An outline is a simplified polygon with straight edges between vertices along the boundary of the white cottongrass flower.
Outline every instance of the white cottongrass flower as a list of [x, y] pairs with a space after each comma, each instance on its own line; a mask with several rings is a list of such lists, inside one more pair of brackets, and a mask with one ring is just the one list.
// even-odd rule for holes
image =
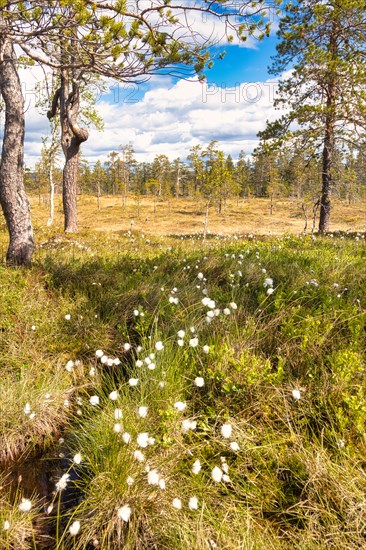
[[223, 474], [222, 479], [223, 482], [227, 483], [231, 482], [231, 480], [228, 474]]
[[271, 287], [267, 289], [266, 294], [269, 296], [273, 294], [274, 293], [274, 289]]
[[211, 301], [209, 297], [205, 296], [201, 301], [201, 303], [205, 306], [207, 306], [210, 301]]
[[135, 364], [137, 368], [138, 367], [139, 368], [143, 366], [143, 361], [141, 360], [137, 360]]
[[156, 368], [156, 364], [153, 362], [152, 362], [148, 365], [148, 369], [150, 370], [154, 370]]
[[131, 387], [134, 387], [138, 385], [139, 379], [135, 378], [130, 378], [128, 382]]
[[301, 394], [300, 390], [296, 389], [293, 389], [292, 392], [292, 396], [295, 400], [299, 400], [301, 398]]
[[96, 372], [95, 367], [91, 367], [89, 371], [89, 375], [92, 377], [95, 376]]
[[144, 454], [139, 450], [135, 450], [134, 453], [134, 459], [138, 461], [139, 462], [144, 462], [145, 458]]
[[22, 498], [21, 502], [19, 505], [19, 510], [22, 512], [26, 512], [30, 511], [32, 507], [32, 503], [30, 499]]
[[118, 357], [113, 359], [113, 364], [116, 366], [120, 365], [121, 363], [120, 359]]
[[189, 419], [184, 419], [182, 422], [182, 431], [185, 433], [189, 431], [190, 430], [195, 430], [197, 426], [197, 422]]
[[126, 482], [128, 486], [132, 486], [134, 482], [134, 478], [133, 478], [130, 476], [128, 476], [126, 480]]
[[203, 280], [204, 278], [204, 276], [202, 272], [199, 272], [197, 276], [197, 277], [199, 280]]
[[123, 347], [125, 351], [129, 351], [131, 348], [131, 344], [129, 343], [124, 343]]
[[266, 278], [265, 277], [264, 282], [263, 284], [264, 288], [270, 287], [273, 287], [273, 279], [271, 278]]
[[180, 330], [177, 332], [177, 336], [181, 339], [183, 339], [185, 335], [185, 331], [184, 330]]
[[124, 432], [122, 435], [122, 440], [125, 444], [129, 444], [131, 440], [131, 436], [128, 432]]
[[115, 433], [121, 433], [122, 431], [122, 425], [119, 423], [115, 423], [113, 429]]
[[159, 485], [160, 489], [165, 490], [166, 486], [166, 483], [164, 479], [160, 478], [159, 481]]
[[127, 504], [122, 507], [121, 507], [117, 510], [117, 514], [118, 518], [122, 519], [123, 521], [127, 523], [129, 521], [132, 511], [130, 506], [128, 505], [130, 504]]
[[145, 448], [148, 446], [149, 442], [149, 436], [147, 432], [142, 432], [144, 433], [140, 433], [137, 437], [137, 443], [140, 447]]
[[187, 405], [185, 402], [178, 401], [174, 403], [174, 408], [180, 412], [184, 411], [186, 409]]
[[216, 305], [215, 301], [211, 299], [210, 299], [207, 304], [207, 307], [211, 309], [215, 309]]
[[198, 508], [198, 501], [197, 497], [193, 496], [191, 497], [190, 498], [188, 504], [189, 509], [192, 510], [197, 510]]
[[230, 446], [231, 450], [235, 451], [239, 451], [240, 449], [239, 444], [235, 441], [234, 441], [230, 443]]
[[55, 485], [57, 491], [60, 491], [65, 489], [69, 480], [70, 476], [70, 474], [66, 473], [64, 474], [63, 474], [59, 480]]
[[91, 405], [95, 406], [99, 404], [99, 397], [96, 395], [94, 395], [90, 397], [89, 401]]
[[119, 395], [117, 391], [112, 391], [109, 395], [109, 399], [111, 399], [113, 401], [117, 400]]
[[110, 367], [112, 367], [114, 364], [114, 359], [112, 358], [108, 358], [105, 364]]
[[24, 407], [23, 411], [26, 415], [30, 414], [31, 410], [31, 407], [29, 403], [26, 403], [25, 407]]
[[100, 360], [102, 364], [106, 364], [108, 360], [108, 356], [107, 355], [103, 355], [100, 359]]
[[74, 521], [69, 528], [69, 532], [71, 536], [75, 536], [79, 533], [80, 529], [80, 522], [78, 521]]
[[198, 346], [198, 338], [196, 337], [193, 338], [189, 340], [189, 345], [194, 348]]
[[36, 414], [37, 413], [32, 412], [29, 416], [30, 420], [33, 420], [35, 418]]
[[193, 463], [192, 468], [192, 470], [193, 474], [197, 475], [200, 471], [202, 467], [199, 459], [198, 459]]
[[184, 340], [180, 339], [177, 341], [177, 342], [180, 347], [183, 347], [184, 345]]
[[138, 413], [141, 418], [145, 418], [147, 416], [148, 408], [147, 406], [140, 406], [138, 410]]
[[223, 473], [222, 469], [217, 466], [216, 466], [212, 469], [211, 474], [211, 478], [216, 482], [221, 482], [223, 474]]
[[149, 485], [158, 485], [160, 477], [156, 469], [153, 469], [148, 472], [147, 480]]
[[229, 469], [229, 467], [226, 461], [226, 458], [224, 457], [220, 457], [221, 462], [222, 464], [221, 469], [222, 467], [223, 472], [228, 473]]
[[157, 343], [156, 341], [155, 348], [158, 352], [159, 351], [163, 350], [164, 346], [162, 342], [160, 341], [158, 341]]
[[5, 520], [3, 526], [3, 530], [5, 531], [9, 530], [10, 526], [10, 522], [7, 520]]
[[32, 331], [35, 331], [36, 330], [36, 326], [34, 325], [32, 325], [31, 328]]
[[230, 305], [231, 309], [236, 310], [237, 310], [238, 307], [236, 303], [234, 302], [232, 302], [228, 305]]
[[172, 506], [175, 508], [179, 510], [182, 508], [182, 503], [181, 499], [177, 498], [174, 498], [172, 502]]
[[114, 414], [114, 416], [115, 420], [119, 420], [123, 417], [123, 413], [121, 409], [115, 409]]
[[70, 360], [69, 360], [66, 365], [65, 367], [66, 371], [71, 372], [72, 372], [74, 365], [74, 361]]
[[69, 314], [67, 314], [64, 316], [65, 320], [70, 320], [71, 319], [71, 315]]
[[75, 454], [73, 458], [73, 462], [76, 464], [80, 464], [82, 461], [82, 457], [81, 453], [76, 453], [78, 454]]
[[204, 345], [203, 348], [202, 347], [204, 353], [208, 354], [210, 350], [210, 349], [208, 345]]
[[194, 385], [198, 387], [203, 387], [205, 385], [204, 378], [200, 377], [196, 377], [194, 381]]
[[224, 308], [223, 312], [225, 316], [226, 314], [227, 316], [231, 314], [231, 310], [228, 308]]
[[232, 428], [231, 424], [223, 424], [221, 428], [221, 433], [224, 438], [230, 438], [230, 437], [232, 433]]

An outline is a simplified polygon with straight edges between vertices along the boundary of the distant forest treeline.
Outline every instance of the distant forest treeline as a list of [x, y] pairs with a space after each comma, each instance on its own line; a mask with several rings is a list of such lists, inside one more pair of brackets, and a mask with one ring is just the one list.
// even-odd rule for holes
[[[211, 141], [206, 148], [197, 145], [193, 147], [185, 160], [178, 158], [171, 162], [165, 154], [157, 155], [152, 162], [137, 162], [132, 145], [121, 146], [119, 151], [109, 153], [107, 163], [98, 162], [91, 164], [84, 159], [80, 160], [79, 171], [78, 192], [82, 194], [109, 195], [121, 195], [123, 200], [129, 193], [137, 195], [150, 195], [162, 197], [199, 196], [210, 199], [218, 205], [219, 211], [226, 199], [237, 197], [293, 197], [317, 202], [321, 188], [322, 166], [320, 157], [292, 152], [288, 149], [277, 152], [257, 151], [249, 160], [242, 150], [237, 161], [220, 150], [216, 141]], [[363, 197], [366, 189], [366, 146], [357, 150], [338, 151], [334, 168], [334, 196], [351, 202], [359, 200]], [[44, 150], [41, 159], [36, 165], [34, 170], [27, 169], [25, 178], [27, 190], [34, 193], [44, 194], [48, 192], [49, 184], [48, 178], [49, 170], [47, 150]], [[62, 192], [62, 171], [55, 166], [54, 177], [57, 191]]]

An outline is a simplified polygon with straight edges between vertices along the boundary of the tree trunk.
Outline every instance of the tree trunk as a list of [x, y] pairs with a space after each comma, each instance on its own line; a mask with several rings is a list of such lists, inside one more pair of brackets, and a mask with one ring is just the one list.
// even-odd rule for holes
[[[323, 233], [329, 230], [331, 206], [331, 196], [333, 184], [333, 177], [332, 172], [335, 148], [335, 107], [337, 91], [336, 90], [337, 76], [332, 66], [327, 76], [328, 80], [326, 92], [327, 92], [326, 110], [324, 140], [322, 158], [322, 189], [320, 209], [319, 228], [319, 232]], [[338, 33], [337, 20], [333, 24], [333, 30], [330, 37], [329, 50], [332, 60], [335, 60], [337, 56], [337, 31]]]
[[322, 188], [320, 212], [319, 227], [319, 232], [327, 232], [329, 229], [331, 206], [331, 195], [333, 183], [332, 178], [332, 171], [334, 148], [334, 136], [332, 124], [329, 122], [327, 125], [325, 135], [322, 159]]
[[88, 130], [78, 127], [77, 120], [80, 105], [79, 94], [79, 89], [76, 76], [75, 74], [71, 80], [67, 70], [61, 70], [61, 85], [59, 93], [61, 130], [61, 141], [62, 147], [65, 157], [65, 163], [63, 173], [63, 197], [64, 219], [64, 228], [65, 232], [76, 232], [78, 228], [77, 215], [77, 190], [78, 162], [81, 142], [82, 143], [88, 139]]
[[78, 166], [78, 162], [80, 146], [80, 142], [73, 136], [69, 141], [67, 145], [63, 146], [65, 157], [65, 163], [63, 171], [63, 198], [64, 220], [64, 228], [65, 232], [75, 232], [78, 230], [77, 209], [77, 188]]
[[1, 40], [0, 45], [1, 50], [0, 69], [0, 91], [5, 104], [6, 111], [0, 170], [0, 201], [9, 233], [10, 241], [6, 257], [8, 263], [16, 265], [26, 265], [30, 264], [35, 245], [31, 222], [29, 201], [25, 192], [23, 179], [24, 157], [23, 147], [24, 143], [24, 102], [19, 77], [16, 66], [16, 57], [12, 44]]
[[49, 217], [47, 222], [47, 226], [51, 226], [53, 224], [54, 216], [54, 199], [55, 189], [53, 177], [53, 167], [52, 160], [49, 165], [49, 179], [50, 199], [50, 205]]
[[100, 183], [98, 180], [97, 185], [97, 206], [99, 211], [101, 206], [100, 203], [100, 198], [101, 192], [100, 187]]

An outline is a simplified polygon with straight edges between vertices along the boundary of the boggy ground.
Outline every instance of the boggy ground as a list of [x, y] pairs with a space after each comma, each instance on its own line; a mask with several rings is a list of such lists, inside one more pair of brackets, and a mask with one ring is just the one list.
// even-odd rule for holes
[[[74, 236], [39, 224], [47, 209], [43, 207], [34, 213], [38, 246], [32, 269], [11, 269], [0, 265], [0, 461], [0, 548], [21, 550], [30, 548], [174, 549], [363, 549], [366, 536], [365, 426], [366, 416], [365, 356], [366, 253], [364, 233], [335, 233], [331, 236], [211, 236], [204, 241], [187, 224], [187, 237], [170, 237], [141, 231], [129, 222], [118, 232], [84, 229]], [[97, 215], [89, 223], [101, 227]], [[81, 220], [88, 218], [82, 207]], [[5, 247], [5, 230], [0, 235]]]
[[[202, 198], [173, 198], [166, 200], [150, 197], [128, 196], [124, 207], [120, 196], [101, 197], [99, 211], [97, 207], [97, 199], [92, 196], [78, 196], [80, 226], [85, 229], [123, 231], [131, 229], [154, 235], [174, 235], [202, 233], [205, 220], [206, 204]], [[214, 205], [210, 206], [207, 228], [208, 232], [215, 234], [240, 234], [279, 235], [285, 233], [297, 234], [303, 232], [305, 221], [302, 204], [306, 205], [308, 220], [307, 233], [311, 232], [313, 215], [312, 203], [306, 200], [286, 199], [274, 199], [272, 214], [270, 199], [242, 199], [236, 200], [228, 200], [222, 214], [218, 214], [217, 209]], [[366, 231], [366, 201], [349, 204], [345, 201], [334, 200], [333, 204], [330, 230], [355, 231]], [[32, 197], [32, 214], [36, 225], [44, 225], [48, 217], [47, 196], [41, 198], [41, 207], [38, 198]], [[62, 228], [62, 211], [60, 197], [56, 197], [56, 225]]]

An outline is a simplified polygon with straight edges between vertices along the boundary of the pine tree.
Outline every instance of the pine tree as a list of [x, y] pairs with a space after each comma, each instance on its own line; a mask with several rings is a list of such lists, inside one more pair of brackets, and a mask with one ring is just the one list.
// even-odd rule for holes
[[277, 121], [268, 124], [266, 130], [259, 134], [263, 141], [268, 143], [270, 147], [279, 146], [285, 140], [292, 140], [293, 145], [315, 152], [321, 151], [322, 161], [322, 185], [320, 201], [320, 209], [319, 232], [326, 232], [329, 228], [332, 190], [334, 185], [334, 164], [336, 147], [343, 143], [356, 144], [366, 131], [366, 17], [364, 0], [330, 0], [326, 3], [313, 0], [300, 0], [295, 3], [288, 3], [285, 7], [285, 15], [281, 20], [278, 35], [281, 40], [277, 47], [277, 51], [271, 71], [274, 75], [281, 75], [289, 66], [293, 65], [293, 71], [289, 77], [279, 82], [279, 96], [275, 103], [278, 106], [284, 104], [290, 111]]

